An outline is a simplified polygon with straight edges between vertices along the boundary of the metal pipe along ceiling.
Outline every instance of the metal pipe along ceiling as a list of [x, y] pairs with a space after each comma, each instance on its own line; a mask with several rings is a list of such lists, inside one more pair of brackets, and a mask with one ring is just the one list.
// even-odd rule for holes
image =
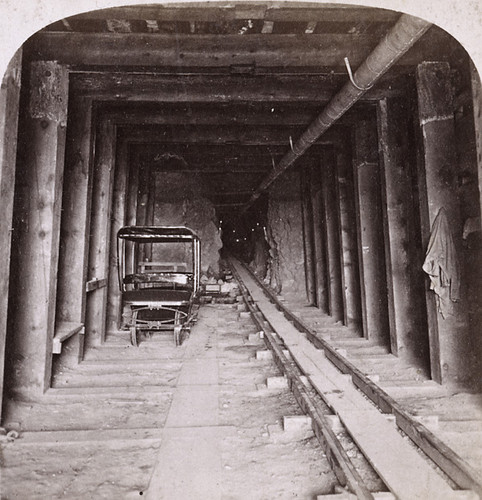
[[244, 207], [242, 212], [245, 212], [268, 187], [285, 171], [337, 120], [362, 97], [391, 66], [430, 28], [431, 24], [418, 18], [403, 14], [384, 38], [363, 62], [355, 73], [339, 92], [335, 95], [316, 119], [311, 124], [267, 177], [263, 180]]

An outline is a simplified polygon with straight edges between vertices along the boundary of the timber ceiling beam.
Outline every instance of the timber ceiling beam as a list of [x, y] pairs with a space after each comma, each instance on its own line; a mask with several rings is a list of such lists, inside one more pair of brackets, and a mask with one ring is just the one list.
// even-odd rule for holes
[[[233, 125], [256, 126], [307, 126], [319, 114], [320, 104], [306, 104], [302, 107], [299, 103], [276, 105], [259, 103], [255, 106], [249, 103], [208, 105], [189, 103], [181, 105], [174, 103], [166, 103], [157, 105], [149, 104], [117, 105], [113, 102], [111, 106], [97, 106], [97, 116], [111, 120], [119, 126], [139, 125], [177, 125], [200, 126], [210, 125], [227, 126]], [[366, 115], [375, 109], [372, 104], [358, 105], [339, 120], [338, 125], [351, 125], [359, 119], [360, 114]]]
[[[260, 68], [280, 67], [284, 68], [307, 67], [335, 69], [339, 72], [344, 72], [344, 57], [348, 57], [353, 68], [358, 67], [377, 44], [379, 37], [368, 34], [341, 34], [337, 33], [319, 34], [252, 34], [248, 36], [232, 35], [213, 35], [142, 33], [90, 33], [68, 32], [40, 32], [27, 43], [27, 52], [32, 59], [53, 60], [76, 67], [137, 67], [168, 66], [180, 69], [194, 67], [218, 68], [245, 65]], [[413, 66], [424, 60], [443, 60], [447, 58], [442, 32], [438, 30], [417, 45], [417, 50], [409, 52], [398, 62], [399, 66]]]
[[183, 35], [128, 33], [113, 33], [43, 32], [36, 35], [29, 46], [35, 59], [54, 60], [75, 66], [121, 66], [126, 67], [169, 66], [180, 68], [197, 67], [229, 67], [233, 65], [254, 65], [258, 67], [286, 67], [290, 66], [343, 67], [343, 57], [348, 56], [353, 65], [358, 65], [376, 44], [376, 39], [369, 35], [350, 35], [330, 34], [294, 35], [272, 34], [268, 36], [262, 34], [245, 36], [235, 35]]
[[[137, 127], [118, 130], [119, 137], [131, 143], [141, 143], [146, 145], [167, 143], [172, 144], [191, 144], [195, 145], [204, 144], [230, 144], [240, 146], [267, 146], [271, 145], [287, 147], [300, 136], [304, 127], [264, 126], [251, 127], [226, 125], [221, 127], [216, 125], [199, 127], [182, 125], [183, 126], [155, 127]], [[334, 129], [323, 136], [316, 144], [331, 144], [338, 138], [338, 131]]]
[[149, 19], [154, 19], [165, 22], [199, 21], [210, 22], [225, 22], [237, 20], [261, 20], [271, 22], [307, 22], [311, 21], [338, 22], [342, 20], [346, 22], [384, 22], [395, 23], [400, 14], [394, 11], [356, 7], [337, 6], [336, 8], [329, 7], [307, 8], [290, 8], [274, 6], [270, 7], [263, 5], [234, 4], [221, 7], [201, 7], [181, 6], [174, 8], [166, 7], [162, 5], [134, 6], [128, 6], [120, 8], [102, 9], [75, 16], [69, 19], [73, 21], [96, 19], [110, 19], [114, 18], [130, 20]]
[[[215, 144], [211, 145], [195, 144], [169, 143], [152, 144], [146, 143], [131, 143], [132, 152], [136, 153], [135, 148], [139, 149], [139, 158], [143, 159], [150, 158], [167, 153], [177, 154], [182, 156], [187, 155], [196, 155], [203, 158], [225, 159], [227, 161], [234, 161], [252, 158], [270, 158], [274, 156], [284, 155], [289, 145], [270, 145], [266, 146], [254, 145], [240, 147], [239, 145], [227, 144]], [[313, 153], [322, 147], [315, 146], [311, 150]]]
[[[348, 79], [347, 75], [340, 80], [327, 75], [272, 75], [252, 76], [210, 75], [168, 75], [149, 73], [105, 73], [87, 72], [85, 73], [72, 73], [70, 79], [71, 94], [91, 98], [98, 101], [123, 103], [128, 102], [177, 103], [213, 103], [217, 104], [236, 103], [313, 103], [325, 105]], [[367, 102], [376, 101], [395, 94], [400, 95], [401, 87], [392, 89], [390, 82], [385, 82], [366, 93], [363, 99]]]

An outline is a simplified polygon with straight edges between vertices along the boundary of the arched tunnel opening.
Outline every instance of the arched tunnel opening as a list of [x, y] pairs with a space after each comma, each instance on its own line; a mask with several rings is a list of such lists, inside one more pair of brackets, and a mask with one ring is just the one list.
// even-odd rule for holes
[[[232, 306], [240, 323], [248, 309], [255, 320], [267, 296], [302, 334], [322, 346], [342, 373], [349, 376], [389, 413], [399, 408], [380, 393], [378, 369], [388, 371], [396, 394], [427, 383], [470, 398], [480, 397], [482, 288], [480, 200], [481, 170], [481, 81], [468, 54], [456, 40], [439, 27], [398, 12], [364, 7], [289, 3], [281, 5], [167, 6], [143, 5], [93, 11], [57, 21], [30, 37], [12, 62], [0, 92], [5, 94], [3, 179], [10, 179], [10, 194], [1, 197], [6, 219], [2, 224], [3, 264], [0, 338], [4, 338], [1, 361], [4, 424], [25, 401], [39, 402], [56, 391], [69, 372], [93, 370], [99, 350], [129, 346], [122, 267], [132, 266], [128, 291], [138, 288], [138, 271], [168, 263], [179, 280], [181, 252], [154, 253], [150, 244], [119, 257], [120, 228], [187, 228], [200, 239], [199, 307], [217, 303]], [[241, 277], [256, 283], [264, 292], [250, 297]], [[407, 369], [402, 375], [391, 366], [400, 361]], [[146, 296], [158, 285], [144, 282]], [[271, 322], [257, 322], [259, 333]], [[218, 299], [226, 289], [229, 300]]]

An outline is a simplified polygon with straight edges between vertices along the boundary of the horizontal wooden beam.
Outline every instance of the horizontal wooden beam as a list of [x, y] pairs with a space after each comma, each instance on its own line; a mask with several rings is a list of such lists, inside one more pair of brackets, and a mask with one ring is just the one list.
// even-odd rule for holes
[[[348, 57], [353, 68], [357, 68], [379, 42], [378, 36], [363, 34], [270, 34], [253, 34], [248, 36], [232, 35], [209, 35], [179, 34], [175, 36], [157, 33], [89, 33], [67, 32], [41, 32], [30, 39], [26, 46], [26, 57], [38, 60], [56, 60], [60, 63], [82, 68], [97, 66], [108, 67], [171, 67], [179, 69], [194, 67], [220, 68], [247, 65], [256, 68], [270, 68], [274, 67], [289, 68], [298, 67], [331, 68], [344, 71], [344, 57]], [[439, 30], [417, 44], [417, 50], [409, 51], [397, 64], [401, 66], [413, 66], [427, 59], [445, 60], [448, 56], [446, 45], [438, 46], [443, 38]]]
[[[118, 126], [135, 125], [186, 125], [195, 126], [214, 125], [223, 126], [227, 125], [270, 126], [307, 126], [314, 120], [321, 110], [321, 105], [317, 103], [306, 103], [305, 105], [285, 103], [280, 104], [248, 103], [220, 104], [216, 105], [203, 103], [190, 103], [180, 104], [174, 103], [152, 104], [134, 103], [118, 104], [112, 102], [112, 106], [97, 106], [97, 117], [109, 119]], [[364, 115], [376, 109], [372, 104], [362, 104], [353, 108], [342, 117], [338, 124], [352, 125], [355, 121], [359, 120], [360, 114]]]
[[[136, 155], [136, 150], [141, 150], [138, 158], [139, 164], [146, 168], [151, 168], [157, 171], [195, 172], [201, 171], [207, 174], [222, 174], [228, 172], [243, 174], [256, 172], [263, 173], [269, 172], [285, 153], [289, 149], [289, 145], [283, 146], [245, 146], [223, 145], [159, 144], [151, 145], [131, 144], [132, 154]], [[315, 157], [321, 153], [321, 146], [314, 146], [309, 157]]]
[[113, 18], [131, 20], [149, 20], [154, 19], [165, 22], [188, 21], [220, 22], [246, 19], [279, 22], [305, 22], [312, 21], [335, 22], [395, 22], [400, 14], [393, 11], [360, 7], [350, 7], [342, 6], [338, 7], [300, 8], [269, 8], [265, 5], [248, 5], [244, 4], [225, 7], [197, 7], [183, 6], [172, 8], [161, 5], [135, 6], [98, 10], [75, 16], [69, 20], [109, 19]]
[[373, 36], [367, 35], [314, 34], [292, 35], [273, 34], [269, 36], [262, 34], [245, 36], [235, 35], [211, 35], [179, 34], [175, 36], [157, 33], [111, 33], [43, 32], [36, 35], [29, 43], [27, 53], [35, 59], [56, 60], [64, 64], [83, 67], [90, 66], [121, 67], [171, 66], [179, 68], [198, 67], [228, 67], [234, 65], [252, 65], [260, 67], [287, 67], [291, 66], [342, 67], [344, 57], [349, 56], [351, 63], [356, 66], [360, 64], [378, 42]]
[[69, 338], [77, 333], [84, 335], [85, 333], [84, 325], [82, 323], [68, 322], [61, 322], [55, 325], [55, 333], [53, 338], [52, 351], [53, 354], [60, 354], [62, 350], [62, 343]]
[[[256, 126], [251, 127], [231, 125], [218, 126], [214, 125], [206, 125], [202, 127], [183, 125], [185, 126], [155, 127], [140, 127], [121, 129], [118, 136], [131, 143], [152, 144], [175, 143], [186, 144], [229, 144], [242, 146], [249, 145], [274, 145], [287, 147], [300, 136], [304, 129], [303, 127], [296, 127]], [[333, 129], [321, 137], [315, 144], [332, 144], [339, 136], [337, 130]]]
[[205, 176], [214, 176], [222, 174], [223, 175], [227, 173], [240, 175], [251, 174], [267, 174], [270, 170], [269, 166], [264, 167], [264, 168], [259, 165], [255, 165], [244, 167], [232, 167], [226, 166], [226, 168], [220, 169], [222, 168], [215, 169], [210, 166], [197, 165], [195, 166], [188, 165], [188, 167], [183, 169], [177, 169], [173, 170], [158, 168], [155, 169], [156, 172], [163, 172], [187, 174], [197, 174]]
[[100, 279], [94, 278], [94, 279], [87, 281], [86, 284], [85, 288], [86, 292], [90, 292], [107, 286], [107, 279], [105, 278]]
[[[218, 105], [236, 103], [272, 104], [281, 103], [326, 104], [348, 80], [348, 76], [335, 78], [328, 75], [282, 75], [276, 74], [266, 75], [227, 75], [223, 74], [185, 75], [147, 73], [73, 72], [71, 76], [71, 91], [76, 94], [85, 96], [102, 102], [133, 103], [173, 103], [177, 104], [190, 103], [214, 103]], [[364, 101], [377, 101], [382, 98], [398, 95], [404, 90], [404, 85], [399, 83], [402, 79], [395, 84], [388, 81], [382, 82], [364, 95]]]
[[[266, 158], [271, 159], [273, 156], [282, 155], [286, 152], [286, 146], [272, 145], [267, 146], [255, 145], [241, 147], [233, 144], [211, 144], [213, 145], [168, 143], [160, 144], [140, 144], [132, 143], [129, 145], [134, 155], [138, 149], [140, 153], [139, 158], [139, 162], [147, 162], [156, 161], [156, 156], [159, 159], [166, 159], [158, 155], [168, 154], [172, 155], [176, 155], [186, 158], [197, 157], [199, 162], [205, 159], [212, 159], [213, 161], [230, 162], [235, 162], [252, 161], [258, 158]], [[320, 146], [313, 146], [313, 154], [319, 153]]]

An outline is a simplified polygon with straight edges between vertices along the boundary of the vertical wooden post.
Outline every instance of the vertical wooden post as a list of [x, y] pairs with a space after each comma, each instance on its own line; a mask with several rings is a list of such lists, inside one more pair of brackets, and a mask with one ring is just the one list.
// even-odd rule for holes
[[[480, 199], [480, 217], [482, 222], [482, 86], [480, 77], [474, 64], [470, 61], [471, 73], [474, 121], [477, 161], [478, 182]], [[474, 355], [478, 362], [474, 363], [474, 373], [482, 373], [482, 336], [474, 333]], [[475, 321], [478, 325], [482, 322], [482, 310], [479, 306], [477, 317], [481, 319]], [[478, 283], [479, 289], [482, 293], [482, 280], [478, 279]], [[482, 380], [478, 385], [482, 387]], [[479, 298], [482, 294], [479, 291]]]
[[[444, 208], [454, 240], [457, 259], [463, 268], [462, 250], [462, 224], [457, 189], [457, 161], [455, 147], [455, 132], [453, 110], [453, 90], [451, 84], [450, 67], [447, 63], [433, 62], [426, 62], [418, 65], [416, 75], [419, 117], [422, 134], [423, 160], [423, 172], [426, 188], [426, 203], [430, 228], [441, 208]], [[458, 384], [470, 378], [472, 345], [466, 311], [466, 301], [464, 297], [464, 282], [462, 281], [461, 300], [453, 304], [452, 313], [443, 317], [441, 313], [431, 313], [429, 324], [430, 350], [432, 377], [442, 383]], [[423, 234], [424, 249], [428, 245], [429, 234]], [[428, 279], [426, 279], [428, 296], [435, 293], [428, 288]]]
[[12, 326], [15, 330], [13, 379], [14, 389], [29, 397], [36, 397], [50, 386], [56, 300], [62, 190], [62, 179], [64, 167], [68, 95], [68, 72], [66, 67], [51, 61], [38, 61], [30, 64], [30, 91], [28, 111], [23, 126], [25, 143], [23, 172], [19, 182], [19, 208], [23, 224], [19, 229], [17, 245], [17, 266], [15, 278], [17, 282]]
[[129, 166], [127, 156], [128, 146], [126, 141], [122, 140], [117, 146], [112, 201], [112, 210], [110, 232], [110, 242], [108, 276], [107, 305], [107, 310], [106, 333], [114, 333], [119, 329], [121, 321], [121, 294], [118, 280], [117, 239], [117, 233], [120, 228], [126, 224], [126, 194], [128, 187]]
[[412, 148], [407, 137], [410, 123], [406, 99], [385, 99], [378, 102], [378, 122], [379, 148], [381, 168], [384, 223], [385, 249], [389, 307], [390, 342], [392, 353], [422, 369], [429, 371], [429, 346], [424, 299], [422, 262], [417, 259], [418, 250], [421, 246], [420, 238], [417, 234], [415, 219], [418, 209], [415, 205], [417, 201], [413, 199], [413, 181], [414, 177]]
[[140, 175], [139, 154], [129, 155], [129, 187], [127, 195], [126, 216], [126, 225], [139, 225], [137, 222], [137, 215], [139, 199]]
[[[114, 174], [116, 133], [115, 127], [110, 120], [103, 120], [97, 125], [94, 165], [94, 172], [91, 221], [91, 234], [89, 250], [88, 280], [106, 280], [108, 276], [111, 230], [112, 195]], [[88, 346], [98, 346], [104, 341], [106, 325], [106, 312], [107, 286], [102, 286], [88, 293], [86, 309], [86, 341]]]
[[351, 153], [352, 149], [350, 141], [345, 139], [335, 150], [336, 160], [338, 196], [340, 225], [342, 280], [343, 286], [345, 308], [344, 313], [344, 323], [362, 335], [362, 318], [358, 252], [357, 245], [355, 195]]
[[88, 239], [90, 215], [92, 132], [92, 104], [89, 98], [72, 98], [69, 104], [69, 116], [67, 125], [66, 164], [64, 178], [61, 230], [57, 308], [56, 321], [63, 321], [83, 323], [85, 310], [85, 289], [88, 249]]
[[[145, 165], [139, 164], [138, 183], [137, 203], [136, 210], [136, 224], [141, 226], [146, 225], [147, 209], [149, 193], [149, 169]], [[144, 261], [146, 257], [145, 252], [145, 245], [141, 245], [140, 251], [139, 260]]]
[[303, 230], [304, 262], [305, 266], [306, 291], [309, 305], [316, 305], [316, 279], [314, 246], [313, 235], [313, 215], [311, 201], [309, 173], [309, 169], [303, 167], [301, 174], [301, 195]]
[[150, 178], [149, 169], [144, 165], [139, 165], [138, 197], [136, 217], [136, 221], [137, 225], [146, 225], [147, 209], [149, 193], [149, 182]]
[[324, 226], [323, 209], [322, 184], [322, 176], [320, 168], [320, 159], [317, 157], [316, 162], [312, 167], [310, 176], [311, 184], [311, 197], [313, 213], [314, 239], [315, 264], [316, 268], [316, 293], [317, 305], [323, 312], [328, 314], [329, 310], [328, 303], [328, 284], [326, 254], [326, 230]]
[[[156, 199], [156, 172], [152, 169], [149, 168], [147, 173], [149, 181], [148, 190], [147, 200], [146, 215], [145, 221], [146, 225], [150, 225], [154, 224], [155, 217]], [[145, 260], [149, 261], [152, 260], [152, 244], [144, 245]]]
[[387, 295], [384, 249], [384, 244], [380, 188], [380, 182], [376, 123], [371, 121], [361, 121], [355, 125], [355, 171], [358, 225], [358, 235], [359, 253], [361, 260], [361, 281], [364, 336], [380, 345], [389, 345], [389, 335]]
[[473, 102], [474, 122], [476, 138], [477, 160], [478, 173], [479, 191], [481, 199], [480, 202], [481, 216], [482, 218], [482, 86], [481, 79], [472, 61], [470, 65], [471, 69], [471, 78]]
[[335, 161], [333, 147], [323, 151], [322, 173], [323, 177], [322, 181], [326, 234], [325, 239], [327, 243], [327, 254], [329, 287], [329, 314], [337, 321], [343, 320], [343, 315], [342, 280], [341, 275], [340, 254], [341, 250], [340, 246], [339, 229], [338, 223], [339, 221], [336, 191]]
[[[64, 175], [60, 246], [58, 273], [57, 298], [56, 323], [63, 322], [84, 323], [86, 295], [85, 285], [87, 276], [88, 248], [92, 178], [91, 174], [92, 166], [91, 162], [92, 146], [92, 103], [90, 99], [79, 97], [75, 97], [69, 104], [69, 115], [67, 125], [66, 152], [66, 163]], [[83, 342], [79, 342], [79, 360], [83, 354]]]
[[1, 215], [0, 220], [0, 269], [4, 271], [0, 275], [0, 416], [1, 418], [4, 380], [5, 348], [7, 338], [7, 316], [9, 285], [10, 276], [8, 271], [10, 267], [11, 243], [13, 220], [13, 204], [15, 177], [18, 119], [22, 51], [20, 49], [11, 60], [4, 76], [0, 90], [0, 211]]

